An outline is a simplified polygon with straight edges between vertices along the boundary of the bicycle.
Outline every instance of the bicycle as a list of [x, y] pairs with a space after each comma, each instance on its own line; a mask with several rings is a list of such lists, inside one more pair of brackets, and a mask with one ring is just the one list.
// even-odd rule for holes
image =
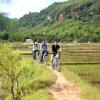
[[54, 55], [52, 65], [53, 71], [54, 69], [60, 72], [61, 67], [60, 60], [60, 53], [56, 53], [58, 54]]
[[34, 51], [33, 55], [33, 59], [34, 61], [38, 61], [39, 59], [39, 51], [37, 50], [38, 51]]
[[44, 52], [42, 62], [45, 66], [47, 63], [47, 58], [48, 52]]

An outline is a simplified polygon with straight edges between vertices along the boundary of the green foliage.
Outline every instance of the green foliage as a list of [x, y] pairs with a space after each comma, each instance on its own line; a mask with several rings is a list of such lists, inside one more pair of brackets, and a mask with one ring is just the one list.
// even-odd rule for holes
[[73, 83], [78, 84], [76, 85], [80, 87], [81, 95], [85, 98], [83, 99], [90, 100], [88, 99], [95, 100], [93, 99], [99, 100], [100, 98], [100, 50], [99, 52], [100, 48], [100, 44], [99, 43], [93, 44], [95, 43], [78, 43], [72, 44], [70, 43], [69, 45], [63, 44], [62, 43], [61, 47], [63, 51], [63, 54], [61, 56], [61, 61], [62, 67], [61, 65], [62, 72], [71, 83]]
[[[98, 83], [98, 79], [100, 82], [100, 73], [98, 73], [100, 68], [99, 65], [100, 67], [99, 63], [97, 66], [96, 64], [92, 65], [87, 64], [79, 65], [74, 65], [76, 64], [70, 65], [71, 64], [67, 65], [66, 65], [62, 67], [62, 71], [67, 78], [68, 79], [72, 82], [76, 84], [78, 85], [76, 86], [80, 86], [81, 95], [87, 100], [91, 99], [92, 100], [97, 99], [95, 100], [99, 100], [100, 98], [100, 91], [99, 87], [100, 85]], [[92, 83], [96, 82], [95, 83], [95, 84]]]
[[15, 26], [16, 27], [15, 23], [16, 25], [16, 19], [11, 19], [7, 17], [6, 17], [4, 13], [0, 13], [0, 31], [7, 31], [7, 32], [12, 30], [12, 28], [14, 32], [16, 30]]
[[31, 66], [26, 66], [26, 67], [21, 65], [21, 57], [13, 51], [11, 50], [13, 49], [9, 48], [9, 46], [5, 44], [3, 47], [1, 44], [0, 55], [0, 78], [2, 78], [2, 89], [8, 94], [12, 95], [12, 99], [15, 100], [20, 99], [22, 95], [26, 95], [25, 94], [23, 89], [29, 84], [31, 84], [29, 83], [33, 81], [30, 79], [33, 79], [33, 70], [30, 69], [32, 69]]
[[[6, 40], [4, 39], [6, 39], [10, 41], [25, 41], [26, 38], [30, 38], [34, 40], [32, 41], [38, 41], [40, 42], [44, 40], [44, 39], [50, 42], [57, 40], [61, 42], [70, 42], [74, 41], [83, 42], [89, 42], [87, 41], [94, 42], [100, 42], [100, 27], [99, 29], [100, 23], [100, 1], [98, 0], [79, 0], [81, 1], [73, 0], [68, 0], [70, 1], [62, 2], [56, 2], [44, 9], [39, 12], [32, 13], [30, 12], [19, 19], [18, 20], [14, 19], [10, 20], [10, 25], [7, 23], [5, 23], [9, 21], [4, 20], [2, 20], [6, 18], [4, 16], [0, 17], [1, 18], [0, 21], [3, 21], [1, 26], [5, 28], [1, 29], [4, 30], [7, 28], [3, 25], [11, 27], [8, 29], [10, 36], [5, 38], [5, 33], [2, 34], [4, 35], [0, 35], [0, 39]], [[56, 19], [61, 15], [59, 14], [63, 14], [63, 18], [59, 19], [61, 20]], [[52, 19], [51, 20], [47, 20], [48, 16]], [[6, 35], [7, 37], [7, 34]]]
[[[63, 41], [69, 42], [75, 40], [79, 41], [80, 42], [86, 42], [90, 41], [91, 42], [100, 42], [99, 34], [100, 32], [100, 27], [99, 29], [100, 23], [100, 19], [99, 21], [100, 16], [99, 13], [100, 15], [99, 3], [98, 5], [99, 1], [97, 0], [87, 0], [85, 1], [83, 0], [78, 3], [77, 0], [70, 0], [70, 1], [59, 3], [55, 3], [51, 5], [47, 8], [40, 11], [40, 13], [30, 13], [20, 18], [18, 24], [19, 22], [19, 29], [18, 33], [23, 34], [23, 39], [21, 40], [25, 40], [27, 38], [31, 38], [35, 41], [39, 41], [40, 42], [45, 39], [46, 40], [50, 42], [54, 41], [55, 39], [62, 42]], [[58, 21], [56, 18], [60, 13], [64, 13], [64, 18]], [[47, 20], [48, 15], [49, 16], [51, 17], [51, 22]], [[73, 15], [72, 12], [77, 12], [77, 15]]]
[[[34, 100], [40, 100], [41, 97], [41, 100], [51, 100], [52, 98], [46, 90], [45, 88], [51, 84], [53, 82], [54, 78], [53, 74], [47, 69], [44, 70], [43, 66], [39, 64], [34, 64], [34, 61], [33, 63], [32, 58], [26, 57], [20, 57], [19, 54], [20, 52], [17, 50], [15, 50], [15, 51], [10, 48], [13, 46], [18, 45], [22, 46], [22, 44], [11, 44], [9, 47], [9, 43], [5, 44], [0, 44], [0, 76], [0, 80], [2, 80], [0, 86], [0, 91], [2, 88], [4, 95], [2, 93], [2, 97], [4, 96], [5, 98], [3, 99], [8, 100], [25, 100], [29, 99], [32, 100], [34, 97]], [[24, 46], [26, 46], [25, 44]], [[21, 52], [23, 52], [22, 50]]]
[[0, 30], [4, 30], [8, 28], [9, 20], [9, 18], [5, 17], [3, 13], [2, 15], [0, 12]]

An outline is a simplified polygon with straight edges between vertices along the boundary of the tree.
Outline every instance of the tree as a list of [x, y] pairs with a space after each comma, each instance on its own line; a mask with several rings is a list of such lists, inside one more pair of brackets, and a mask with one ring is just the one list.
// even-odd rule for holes
[[[0, 45], [1, 46], [0, 49], [1, 47], [0, 52], [0, 59], [1, 57], [0, 62], [0, 79], [2, 76], [2, 89], [8, 94], [12, 95], [12, 100], [20, 100], [23, 95], [24, 97], [25, 93], [25, 89], [27, 85], [27, 80], [31, 77], [33, 77], [33, 70], [30, 68], [23, 66], [22, 68], [21, 61], [21, 57], [17, 54], [14, 53], [11, 48], [8, 48], [10, 47], [6, 45], [2, 46]], [[26, 83], [23, 83], [24, 82]]]
[[9, 27], [9, 25], [10, 19], [4, 16], [6, 15], [4, 13], [0, 13], [0, 30], [7, 30]]

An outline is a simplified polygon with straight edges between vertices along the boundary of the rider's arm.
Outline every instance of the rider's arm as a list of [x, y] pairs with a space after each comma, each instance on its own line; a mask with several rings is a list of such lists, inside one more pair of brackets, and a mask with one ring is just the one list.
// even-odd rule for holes
[[62, 50], [63, 49], [59, 48], [59, 52], [62, 52]]
[[38, 49], [42, 50], [42, 44], [40, 44], [40, 48]]
[[48, 44], [46, 42], [47, 48], [48, 51]]
[[61, 54], [62, 50], [61, 47], [58, 45], [58, 52], [60, 52]]
[[35, 49], [35, 45], [33, 45], [32, 48], [33, 52]]

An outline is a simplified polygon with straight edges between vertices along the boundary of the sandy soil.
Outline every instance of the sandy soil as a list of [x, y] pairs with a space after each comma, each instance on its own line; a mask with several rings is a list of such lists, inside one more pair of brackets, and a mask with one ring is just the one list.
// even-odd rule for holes
[[83, 100], [83, 99], [79, 97], [79, 93], [80, 91], [79, 87], [78, 87], [74, 84], [69, 83], [65, 77], [63, 76], [61, 72], [58, 72], [54, 70], [53, 73], [55, 74], [56, 78], [56, 80], [54, 84], [53, 84], [49, 87], [48, 88], [49, 91], [53, 96], [55, 100]]

